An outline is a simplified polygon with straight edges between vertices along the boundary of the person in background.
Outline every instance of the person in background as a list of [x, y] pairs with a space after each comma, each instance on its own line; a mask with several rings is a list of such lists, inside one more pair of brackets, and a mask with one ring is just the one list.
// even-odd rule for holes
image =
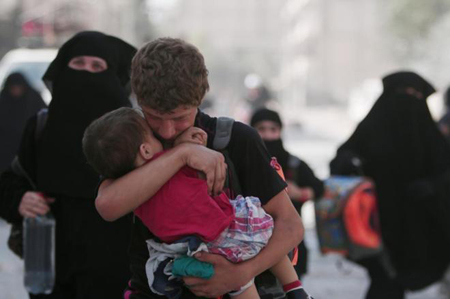
[[[349, 171], [361, 168], [362, 174], [372, 179], [376, 188], [382, 239], [390, 261], [388, 266], [381, 258], [375, 257], [360, 262], [366, 268], [370, 277], [370, 286], [366, 295], [366, 299], [405, 299], [405, 290], [416, 290], [421, 289], [441, 279], [450, 262], [450, 221], [448, 216], [450, 212], [450, 147], [438, 129], [430, 114], [426, 100], [435, 90], [432, 85], [415, 73], [403, 71], [391, 74], [383, 78], [383, 92], [366, 117], [361, 121], [352, 135], [337, 151], [337, 155], [330, 163], [331, 174], [342, 175], [350, 175]], [[358, 167], [350, 164], [359, 160]]]
[[8, 168], [17, 152], [22, 134], [26, 124], [27, 120], [41, 109], [47, 106], [38, 92], [31, 87], [25, 78], [21, 73], [16, 72], [10, 74], [5, 81], [3, 89], [0, 94], [0, 138], [1, 142], [0, 149], [0, 174]]
[[438, 125], [442, 133], [448, 142], [450, 142], [450, 87], [448, 87], [444, 95], [444, 103], [446, 108], [446, 112], [443, 117], [439, 120]]
[[[250, 123], [258, 132], [262, 138], [266, 147], [271, 155], [275, 157], [282, 168], [288, 186], [287, 190], [292, 202], [297, 210], [300, 214], [303, 205], [306, 201], [318, 198], [323, 195], [324, 187], [323, 182], [315, 176], [310, 167], [302, 160], [286, 151], [281, 138], [283, 125], [280, 117], [278, 113], [272, 110], [263, 108], [258, 110], [252, 115]], [[307, 273], [307, 248], [305, 244], [305, 239], [298, 245], [298, 261], [295, 268], [299, 277]]]
[[55, 248], [56, 281], [53, 291], [50, 295], [30, 295], [31, 298], [121, 298], [129, 277], [127, 246], [130, 237], [131, 219], [124, 217], [113, 223], [104, 222], [96, 211], [94, 201], [99, 178], [95, 171], [88, 166], [82, 151], [82, 139], [85, 128], [95, 119], [107, 112], [123, 106], [130, 106], [127, 89], [131, 61], [136, 49], [122, 40], [99, 32], [85, 31], [77, 34], [65, 43], [60, 49], [57, 56], [46, 71], [43, 78], [52, 94], [52, 100], [48, 110], [48, 117], [38, 140], [36, 138], [37, 117], [32, 117], [25, 128], [18, 154], [18, 161], [36, 187], [35, 191], [27, 179], [17, 174], [11, 169], [4, 172], [0, 179], [0, 216], [12, 223], [20, 223], [23, 217], [34, 217], [51, 212], [56, 220]]
[[[450, 87], [448, 87], [444, 95], [444, 104], [446, 108], [446, 112], [438, 122], [438, 125], [440, 130], [444, 136], [446, 140], [450, 143]], [[450, 298], [450, 268], [449, 268], [444, 276], [444, 277], [441, 284], [441, 292], [446, 295]]]

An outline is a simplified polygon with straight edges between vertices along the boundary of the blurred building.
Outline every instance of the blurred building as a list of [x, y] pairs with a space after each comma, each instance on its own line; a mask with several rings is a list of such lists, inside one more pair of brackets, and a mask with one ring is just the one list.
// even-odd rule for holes
[[343, 1], [323, 0], [287, 0], [281, 14], [282, 19], [286, 22], [282, 45], [283, 51], [283, 64], [279, 79], [282, 97], [291, 106], [311, 104], [336, 103], [346, 103], [352, 90], [364, 84], [364, 80], [371, 78], [379, 78], [382, 73], [394, 66], [389, 52], [385, 45], [384, 23], [386, 16], [383, 7], [384, 1], [372, 0], [347, 0]]
[[15, 0], [2, 0], [0, 3], [0, 58], [9, 50], [15, 47], [17, 38], [20, 34], [20, 27], [16, 25], [17, 23], [18, 16], [20, 12], [17, 8], [17, 4]]
[[[158, 35], [165, 36], [180, 37], [198, 46], [205, 57], [210, 74], [211, 92], [215, 99], [215, 103], [222, 113], [229, 114], [245, 96], [247, 92], [244, 83], [245, 77], [251, 73], [259, 75], [269, 88], [273, 88], [274, 83], [271, 79], [276, 78], [279, 71], [282, 50], [280, 47], [283, 25], [279, 17], [280, 11], [286, 0], [234, 0], [220, 1], [198, 0], [172, 0], [172, 6], [165, 11], [165, 19], [157, 25]], [[156, 0], [150, 0], [150, 2], [161, 2]]]
[[17, 14], [16, 18], [13, 22], [15, 26], [19, 28], [17, 39], [16, 46], [31, 47], [47, 47], [58, 46], [77, 32], [83, 30], [97, 30], [117, 36], [135, 45], [139, 45], [144, 41], [150, 39], [151, 35], [151, 29], [144, 0], [44, 0], [20, 0], [15, 2], [14, 10]]
[[328, 103], [347, 103], [349, 96], [353, 90], [363, 85], [366, 79], [376, 78], [394, 67], [390, 52], [385, 48], [386, 40], [384, 23], [386, 18], [383, 3], [388, 0], [347, 0], [343, 1], [323, 0], [237, 0], [219, 1], [197, 0], [171, 0], [172, 7], [166, 11], [165, 20], [159, 24], [159, 35], [181, 37], [196, 44], [205, 55], [210, 72], [211, 88], [224, 112], [235, 107], [234, 102], [239, 101], [246, 92], [243, 83], [245, 76], [250, 73], [259, 75], [281, 104], [286, 113], [295, 115], [303, 105], [314, 105]]

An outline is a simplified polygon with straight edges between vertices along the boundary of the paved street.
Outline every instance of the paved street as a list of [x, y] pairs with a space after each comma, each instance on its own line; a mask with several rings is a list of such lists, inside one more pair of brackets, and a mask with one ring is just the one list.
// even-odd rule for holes
[[27, 294], [24, 289], [23, 284], [23, 270], [22, 261], [11, 252], [8, 248], [6, 244], [9, 233], [9, 228], [11, 227], [1, 220], [0, 221], [0, 299], [23, 299], [28, 298]]

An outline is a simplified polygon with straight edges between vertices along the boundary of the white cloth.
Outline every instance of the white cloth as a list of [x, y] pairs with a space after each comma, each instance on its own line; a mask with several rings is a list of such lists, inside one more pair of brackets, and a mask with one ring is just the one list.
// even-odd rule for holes
[[[152, 287], [154, 280], [154, 274], [158, 268], [159, 264], [169, 258], [174, 259], [180, 256], [185, 255], [192, 256], [196, 253], [201, 251], [208, 252], [206, 244], [202, 243], [200, 245], [194, 252], [189, 249], [188, 242], [174, 243], [171, 244], [159, 243], [151, 239], [146, 241], [150, 256], [146, 263], [146, 272], [150, 289], [155, 293], [160, 295], [164, 295], [157, 291]], [[173, 261], [168, 263], [164, 269], [164, 273], [169, 276], [169, 279], [173, 278], [172, 273], [172, 265]]]

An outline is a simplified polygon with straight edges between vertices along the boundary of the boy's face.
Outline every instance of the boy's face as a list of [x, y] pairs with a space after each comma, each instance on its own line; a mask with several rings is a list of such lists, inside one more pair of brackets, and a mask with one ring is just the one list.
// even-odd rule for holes
[[187, 129], [193, 126], [197, 112], [197, 107], [179, 107], [173, 110], [169, 113], [161, 113], [151, 108], [147, 107], [141, 107], [144, 113], [147, 122], [153, 132], [164, 140], [168, 142], [172, 142], [182, 133]]

